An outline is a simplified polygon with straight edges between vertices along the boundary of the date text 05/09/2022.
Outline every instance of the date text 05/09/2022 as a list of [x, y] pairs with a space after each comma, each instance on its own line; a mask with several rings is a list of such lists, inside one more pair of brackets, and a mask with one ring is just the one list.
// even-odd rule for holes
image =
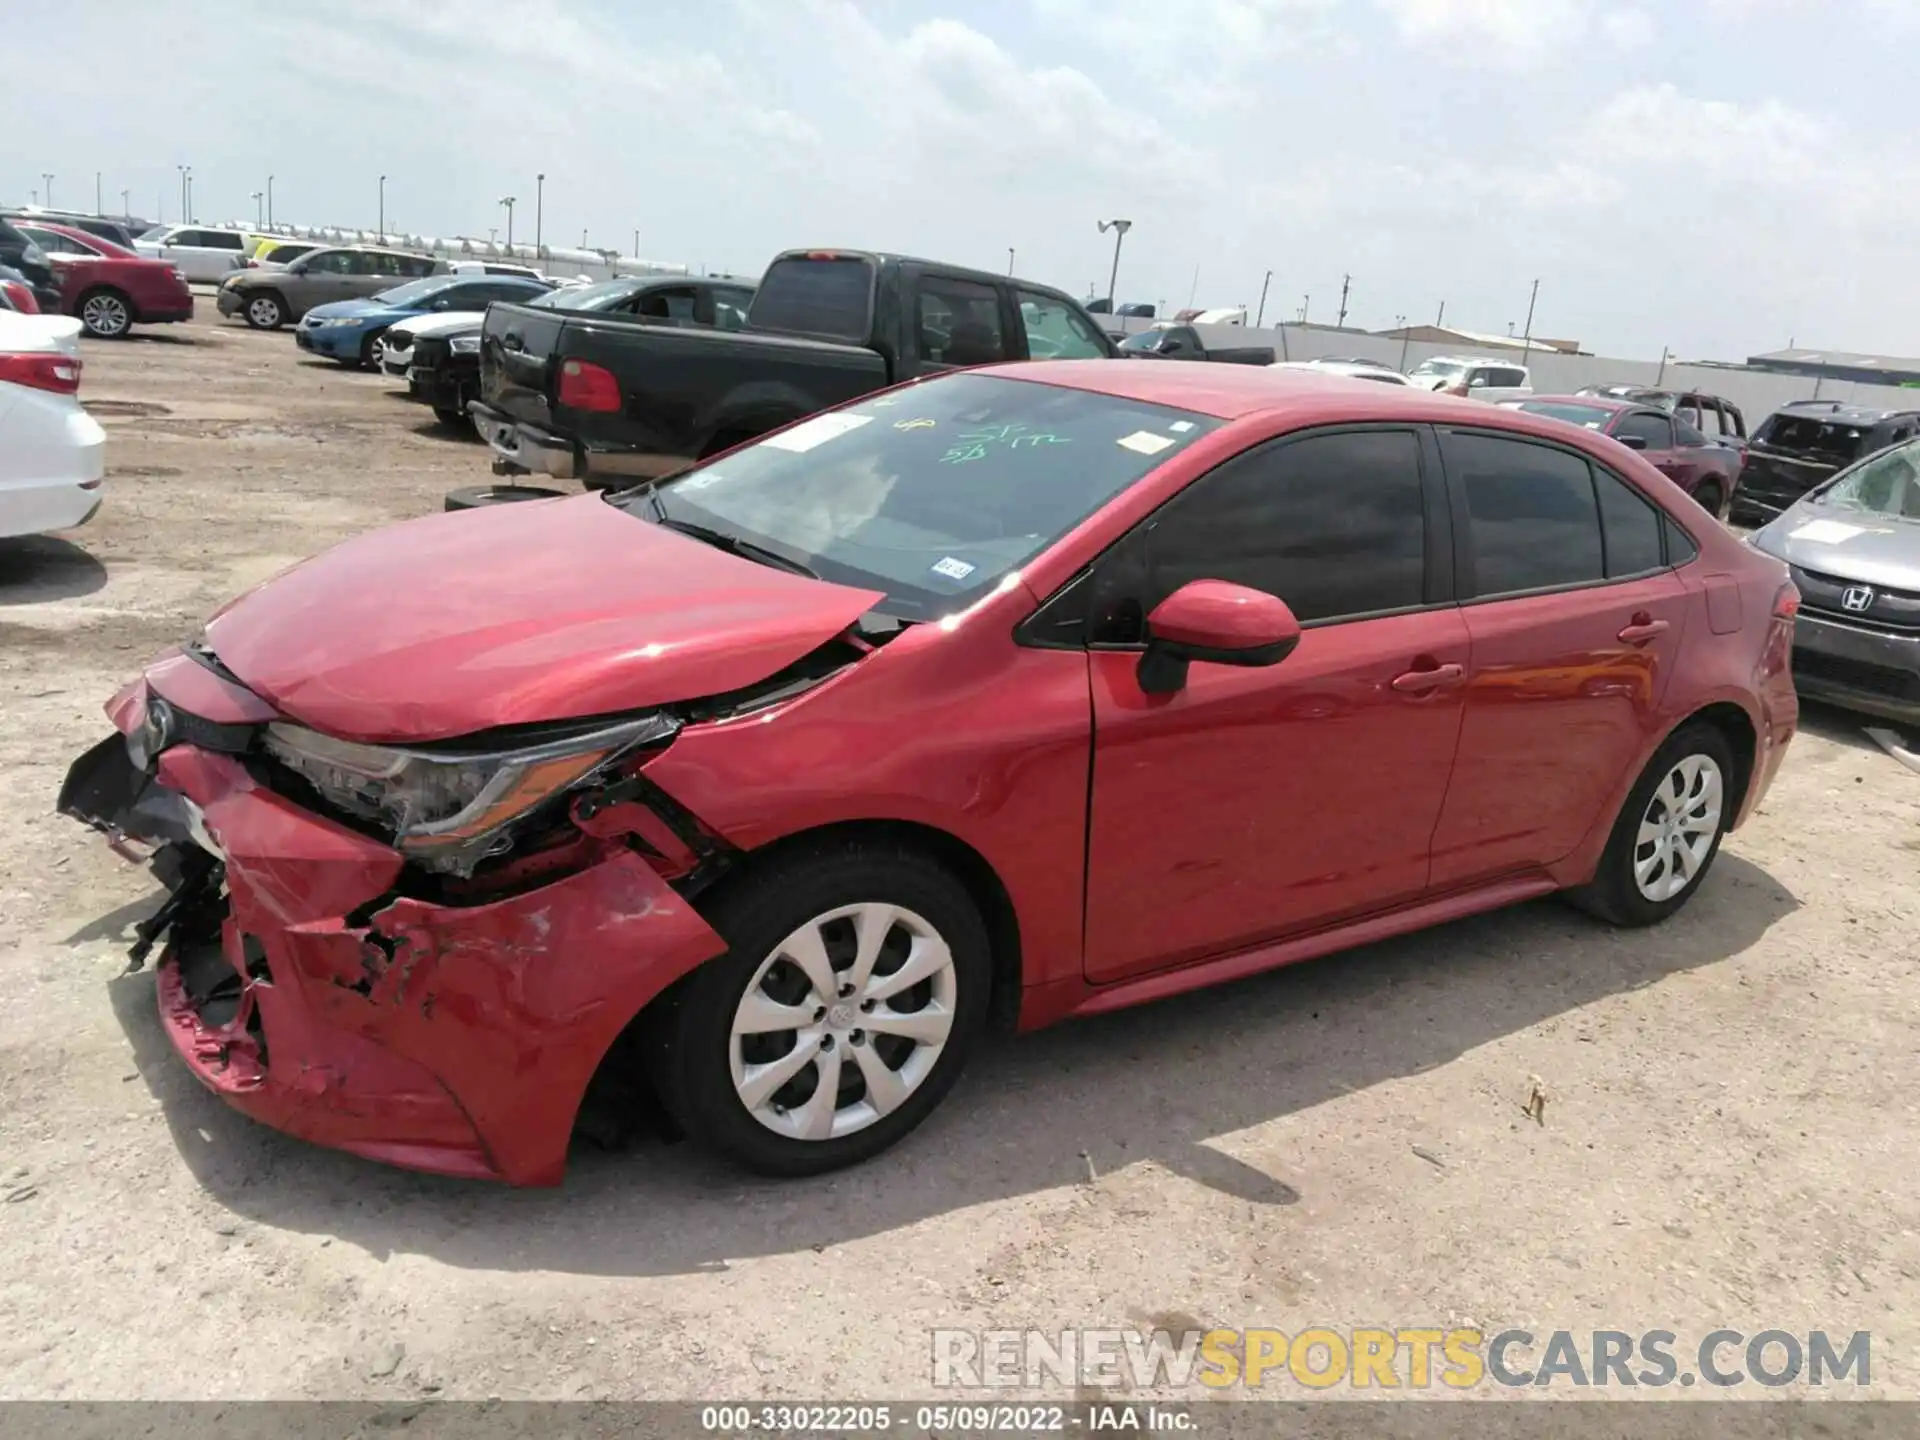
[[896, 1431], [907, 1434], [936, 1433], [944, 1436], [1002, 1434], [1141, 1432], [1176, 1434], [1193, 1432], [1197, 1421], [1187, 1406], [1126, 1402], [1100, 1402], [1080, 1404], [882, 1404], [727, 1404], [704, 1406], [700, 1413], [701, 1430], [718, 1435], [753, 1436], [796, 1434], [884, 1435]]

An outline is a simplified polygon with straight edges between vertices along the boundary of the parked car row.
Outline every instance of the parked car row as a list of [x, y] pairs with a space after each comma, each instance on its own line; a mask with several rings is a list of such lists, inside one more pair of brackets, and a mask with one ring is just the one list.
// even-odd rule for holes
[[195, 302], [181, 269], [168, 261], [146, 258], [95, 234], [60, 223], [20, 219], [14, 227], [46, 256], [58, 290], [56, 311], [79, 318], [87, 334], [102, 340], [126, 337], [136, 324], [176, 323], [192, 318]]

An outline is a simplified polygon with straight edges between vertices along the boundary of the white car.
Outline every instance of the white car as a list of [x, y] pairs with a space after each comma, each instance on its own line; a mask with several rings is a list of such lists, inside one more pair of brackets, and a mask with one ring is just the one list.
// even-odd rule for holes
[[222, 281], [232, 272], [243, 268], [258, 239], [243, 231], [190, 225], [167, 225], [153, 227], [137, 239], [133, 248], [144, 257], [166, 259], [178, 267], [189, 281], [216, 283]]
[[1409, 377], [1383, 365], [1356, 361], [1316, 360], [1298, 362], [1280, 361], [1269, 367], [1343, 376], [1405, 387], [1414, 383]]
[[1416, 387], [1493, 402], [1530, 397], [1534, 393], [1528, 368], [1516, 363], [1483, 357], [1436, 356], [1422, 361], [1410, 373], [1411, 383]]
[[470, 312], [425, 315], [396, 324], [385, 332], [381, 369], [387, 374], [396, 378], [405, 377], [412, 362], [413, 343], [419, 336], [456, 333], [468, 330], [476, 334], [482, 329], [484, 315]]
[[102, 500], [105, 433], [77, 399], [82, 369], [78, 340], [82, 322], [71, 317], [0, 312], [0, 537], [36, 534], [78, 526], [91, 518]]

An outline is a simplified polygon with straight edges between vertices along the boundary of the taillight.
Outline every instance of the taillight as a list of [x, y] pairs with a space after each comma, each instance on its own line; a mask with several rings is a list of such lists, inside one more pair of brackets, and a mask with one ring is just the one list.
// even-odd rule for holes
[[0, 281], [0, 293], [4, 293], [10, 305], [16, 312], [26, 314], [40, 314], [38, 303], [30, 287], [18, 281]]
[[79, 358], [60, 353], [0, 353], [0, 381], [59, 394], [74, 394], [78, 392], [83, 365]]
[[569, 359], [562, 363], [558, 403], [569, 408], [592, 412], [618, 412], [621, 407], [621, 395], [617, 378], [605, 368], [587, 361]]
[[1795, 584], [1789, 580], [1779, 590], [1774, 600], [1772, 614], [1775, 619], [1790, 620], [1797, 616], [1801, 605], [1801, 596]]

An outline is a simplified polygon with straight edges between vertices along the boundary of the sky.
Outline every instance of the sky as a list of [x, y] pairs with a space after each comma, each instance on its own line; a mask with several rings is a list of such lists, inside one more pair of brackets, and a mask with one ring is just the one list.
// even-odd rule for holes
[[0, 108], [0, 201], [26, 202], [50, 171], [57, 204], [91, 206], [97, 172], [107, 207], [179, 220], [179, 165], [192, 165], [196, 220], [249, 219], [271, 173], [277, 220], [373, 227], [384, 173], [387, 226], [432, 235], [505, 233], [501, 195], [516, 196], [515, 240], [532, 239], [536, 174], [545, 173], [541, 229], [549, 244], [593, 243], [711, 269], [756, 273], [777, 250], [806, 244], [889, 249], [1004, 271], [1086, 295], [1106, 293], [1114, 245], [1097, 220], [1130, 218], [1116, 285], [1121, 300], [1237, 306], [1331, 323], [1349, 275], [1348, 322], [1373, 329], [1436, 319], [1485, 333], [1524, 329], [1531, 287], [1540, 281], [1533, 330], [1613, 357], [1737, 359], [1790, 344], [1920, 355], [1920, 130], [1912, 124], [1920, 0], [749, 0], [445, 0], [428, 6], [365, 0], [214, 6], [199, 0], [66, 0], [56, 23], [10, 26]]

